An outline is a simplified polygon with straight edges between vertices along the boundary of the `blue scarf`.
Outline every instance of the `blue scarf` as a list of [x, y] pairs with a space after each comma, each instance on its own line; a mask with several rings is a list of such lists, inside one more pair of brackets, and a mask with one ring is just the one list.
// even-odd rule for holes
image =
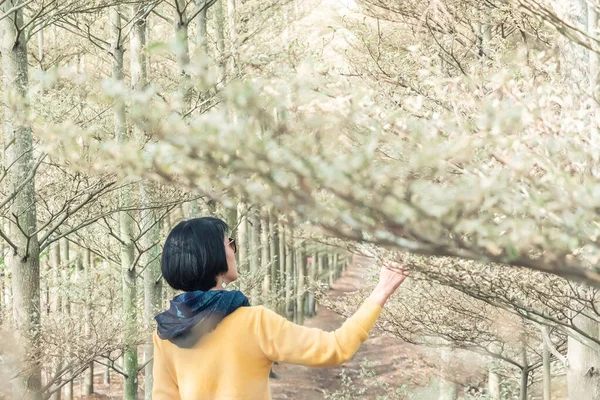
[[201, 337], [210, 332], [228, 315], [240, 307], [251, 305], [245, 295], [239, 291], [210, 290], [212, 291], [200, 291], [186, 292], [175, 297], [170, 301], [170, 309], [154, 317], [158, 324], [158, 336], [164, 340], [169, 340], [183, 347], [193, 346]]

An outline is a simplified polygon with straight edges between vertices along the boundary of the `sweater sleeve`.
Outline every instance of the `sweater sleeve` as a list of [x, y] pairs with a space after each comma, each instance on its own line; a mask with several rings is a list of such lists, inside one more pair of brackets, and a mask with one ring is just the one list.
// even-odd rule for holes
[[346, 320], [340, 328], [332, 332], [328, 332], [315, 328], [310, 328], [294, 324], [270, 310], [262, 307], [262, 314], [258, 326], [258, 331], [259, 344], [264, 354], [269, 360], [310, 366], [319, 366], [323, 367], [340, 365], [350, 359], [355, 353], [363, 342], [368, 338], [368, 334], [374, 325], [382, 310], [380, 306], [367, 300], [356, 312], [353, 316]]
[[168, 361], [165, 357], [164, 353], [160, 345], [160, 340], [155, 332], [153, 336], [154, 346], [153, 375], [153, 385], [152, 396], [153, 400], [180, 400], [179, 388], [169, 369]]

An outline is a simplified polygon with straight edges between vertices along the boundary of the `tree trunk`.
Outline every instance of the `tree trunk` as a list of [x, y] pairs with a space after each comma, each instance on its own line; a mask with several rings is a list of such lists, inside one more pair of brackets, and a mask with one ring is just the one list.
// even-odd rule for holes
[[61, 303], [59, 290], [60, 290], [61, 267], [60, 252], [60, 241], [54, 241], [50, 246], [49, 253], [51, 269], [52, 269], [52, 289], [50, 295], [50, 306], [51, 312], [55, 313], [60, 310], [60, 303]]
[[[309, 275], [311, 284], [316, 280], [317, 272], [317, 260], [318, 256], [316, 252], [314, 252], [311, 257], [311, 263], [309, 271]], [[310, 290], [308, 294], [308, 316], [311, 317], [316, 314], [316, 300], [314, 291]]]
[[[569, 364], [567, 372], [567, 376], [568, 396], [569, 400], [600, 400], [600, 357], [597, 349], [593, 349], [569, 336], [568, 339], [568, 349], [567, 356]], [[590, 336], [597, 338], [599, 337], [599, 330], [598, 323], [584, 315], [580, 314], [573, 318], [574, 325]]]
[[[85, 319], [85, 334], [87, 339], [89, 340], [92, 332], [92, 320], [91, 305], [89, 301], [93, 294], [91, 288], [91, 281], [92, 259], [90, 249], [83, 249], [83, 255], [84, 283], [87, 295], [84, 307]], [[83, 381], [83, 395], [90, 395], [94, 393], [94, 361], [91, 360], [88, 368], [85, 373]]]
[[[237, 245], [238, 249], [238, 270], [241, 275], [246, 275], [245, 278], [248, 279], [248, 261], [249, 263], [248, 254], [248, 234], [247, 211], [247, 204], [240, 202], [238, 205], [238, 216], [239, 222], [237, 236], [238, 241]], [[244, 292], [246, 288], [244, 287], [240, 287], [240, 291]]]
[[[13, 321], [8, 317], [9, 313], [12, 314], [12, 310], [9, 311], [6, 301], [5, 294], [5, 289], [8, 285], [8, 271], [6, 266], [4, 257], [8, 250], [5, 246], [4, 240], [0, 240], [0, 326], [6, 322], [7, 326]], [[2, 226], [2, 222], [0, 222], [0, 229], [4, 230], [4, 227]]]
[[[269, 224], [268, 217], [265, 209], [261, 214], [261, 258], [261, 264], [265, 266], [272, 262], [272, 256], [269, 254], [271, 249], [271, 242], [269, 236]], [[264, 275], [262, 291], [263, 300], [263, 304], [267, 303], [270, 294], [271, 278], [271, 272], [272, 268], [269, 266], [269, 270], [266, 271]]]
[[489, 396], [490, 400], [501, 400], [500, 381], [500, 376], [496, 373], [495, 368], [495, 364], [493, 360], [489, 365], [488, 370], [488, 388]]
[[[52, 289], [50, 295], [50, 306], [51, 312], [55, 314], [61, 312], [61, 307], [62, 301], [60, 293], [61, 279], [62, 275], [61, 270], [61, 257], [60, 244], [61, 240], [57, 240], [50, 245], [49, 253], [52, 272]], [[61, 400], [61, 396], [62, 390], [56, 390], [50, 399], [53, 400]], [[58, 370], [61, 366], [59, 363]]]
[[238, 217], [237, 214], [237, 208], [228, 208], [230, 209], [226, 209], [226, 222], [230, 230], [237, 226], [237, 222]]
[[[40, 292], [39, 245], [36, 230], [35, 187], [34, 180], [27, 177], [34, 174], [32, 134], [27, 115], [28, 66], [27, 53], [27, 39], [24, 34], [23, 8], [19, 8], [0, 22], [1, 41], [0, 52], [2, 56], [2, 74], [4, 78], [3, 91], [9, 92], [11, 97], [19, 100], [10, 104], [5, 102], [5, 132], [4, 143], [10, 145], [5, 151], [5, 168], [8, 168], [5, 186], [8, 193], [15, 191], [23, 184], [10, 207], [9, 214], [18, 216], [18, 226], [10, 221], [11, 241], [15, 247], [8, 252], [5, 262], [11, 272], [12, 280], [13, 310], [16, 338], [24, 353], [29, 356], [24, 361], [25, 372], [15, 380], [17, 394], [14, 398], [41, 399], [41, 368], [38, 355], [40, 315]], [[6, 0], [0, 7], [0, 13], [5, 13], [22, 2], [18, 0]]]
[[217, 85], [219, 88], [224, 86], [226, 82], [226, 65], [225, 42], [225, 25], [222, 0], [218, 0], [215, 4], [215, 17], [216, 23], [217, 41], [216, 46], [217, 44], [218, 57], [221, 75], [219, 80], [221, 82]]
[[303, 245], [299, 245], [296, 254], [297, 277], [296, 290], [297, 295], [296, 298], [296, 310], [297, 316], [296, 323], [300, 325], [304, 325], [304, 312], [306, 295], [305, 278], [307, 274], [306, 267], [306, 256], [304, 250]]
[[190, 62], [189, 53], [188, 26], [186, 12], [187, 0], [175, 0], [176, 8], [175, 28], [177, 45], [175, 53], [179, 70], [180, 76], [188, 76], [187, 69]]
[[276, 217], [273, 215], [273, 211], [269, 210], [268, 215], [268, 226], [269, 244], [270, 248], [269, 250], [270, 256], [269, 261], [271, 262], [270, 273], [270, 281], [271, 285], [270, 290], [271, 294], [277, 295], [279, 288], [278, 282], [279, 280], [279, 271], [280, 255], [278, 254], [279, 248], [279, 237], [277, 228], [275, 224]]
[[530, 371], [529, 366], [527, 354], [527, 346], [525, 334], [523, 332], [522, 341], [522, 365], [523, 367], [521, 371], [520, 399], [521, 400], [527, 400], [528, 396], [528, 379]]
[[288, 320], [293, 320], [294, 316], [294, 305], [292, 301], [293, 291], [294, 291], [293, 282], [293, 259], [294, 261], [293, 252], [293, 232], [291, 227], [288, 227], [286, 235], [286, 259], [285, 282], [285, 308], [286, 316]]
[[527, 400], [528, 396], [528, 385], [529, 369], [525, 368], [521, 370], [520, 389], [520, 400]]
[[258, 281], [260, 262], [260, 247], [261, 243], [259, 242], [260, 236], [260, 224], [257, 210], [253, 209], [250, 213], [249, 218], [250, 224], [249, 229], [250, 243], [249, 245], [250, 261], [249, 265], [253, 283], [251, 290], [251, 303], [256, 306], [260, 300], [259, 297], [259, 291], [260, 289]]
[[[143, 326], [146, 332], [150, 332], [155, 316], [161, 307], [162, 299], [162, 285], [160, 267], [160, 251], [158, 244], [160, 237], [160, 225], [155, 210], [151, 209], [155, 187], [151, 182], [143, 182], [140, 186], [140, 197], [144, 207], [141, 212], [142, 226], [149, 226], [148, 230], [141, 239], [141, 247], [146, 250], [141, 259], [143, 270], [144, 300]], [[147, 19], [137, 20], [131, 32], [130, 43], [131, 83], [132, 89], [139, 91], [144, 90], [148, 83], [147, 70], [147, 59], [145, 55]], [[153, 372], [153, 345], [150, 340], [144, 347], [143, 357], [144, 369], [144, 399], [152, 400]], [[133, 130], [134, 137], [143, 143], [148, 135], [135, 124]], [[136, 4], [132, 6], [132, 16], [144, 11], [141, 4]]]
[[[4, 294], [5, 290], [5, 282], [7, 277], [6, 270], [5, 266], [3, 261], [0, 261], [0, 325], [7, 323], [8, 318], [6, 318], [7, 314], [7, 308], [5, 302]], [[0, 254], [4, 255], [4, 249], [2, 245], [0, 245]]]
[[[61, 285], [66, 289], [66, 293], [60, 296], [61, 313], [64, 315], [71, 315], [71, 300], [69, 296], [70, 276], [71, 269], [70, 246], [67, 237], [60, 239], [60, 256], [62, 264], [61, 267]], [[73, 382], [70, 381], [62, 387], [64, 395], [62, 397], [66, 400], [73, 400]]]
[[286, 278], [285, 278], [287, 262], [286, 251], [286, 236], [285, 227], [280, 219], [279, 219], [277, 228], [279, 233], [279, 254], [280, 258], [279, 267], [279, 278], [278, 282], [279, 292], [279, 297], [285, 300], [279, 303], [279, 314], [282, 316], [286, 316], [286, 304], [285, 299], [287, 287], [286, 286]]
[[[12, 296], [12, 289], [11, 285], [12, 277], [10, 272], [10, 268], [7, 262], [6, 258], [4, 258], [4, 266], [5, 280], [4, 291], [0, 295], [3, 299], [7, 315], [5, 320], [10, 320], [11, 323], [14, 324], [14, 320]], [[4, 228], [5, 234], [10, 235], [10, 225], [8, 222], [3, 228], [0, 224], [0, 229]], [[7, 251], [12, 251], [12, 249], [8, 250], [7, 248], [5, 255], [6, 256], [8, 255]]]
[[336, 279], [337, 268], [338, 258], [338, 253], [334, 253], [330, 255], [331, 264], [329, 267], [329, 286], [332, 287]]
[[[142, 211], [142, 220], [146, 224], [152, 224], [152, 226], [142, 238], [142, 248], [147, 249], [142, 258], [144, 289], [144, 329], [150, 333], [154, 320], [154, 316], [161, 310], [162, 294], [162, 287], [160, 257], [160, 249], [158, 245], [160, 238], [160, 230], [157, 219], [156, 211], [147, 208]], [[144, 399], [148, 400], [152, 400], [153, 372], [153, 361], [147, 362], [153, 358], [153, 343], [149, 342], [144, 347], [143, 363], [147, 363], [144, 371], [145, 381]], [[147, 207], [152, 203], [152, 184], [148, 182], [144, 182], [141, 186], [141, 197]]]
[[[70, 281], [71, 260], [70, 259], [70, 245], [68, 240], [66, 237], [60, 239], [60, 248], [61, 270], [61, 285], [68, 289]], [[68, 294], [60, 296], [60, 306], [62, 314], [70, 314], [70, 300]]]
[[104, 368], [103, 377], [103, 383], [106, 385], [110, 385], [110, 368], [108, 365]]
[[[70, 247], [68, 239], [66, 237], [60, 239], [60, 256], [62, 264], [61, 267], [61, 286], [65, 288], [66, 290], [65, 294], [59, 297], [60, 301], [61, 313], [64, 315], [70, 315], [71, 311], [71, 303], [69, 295], [70, 275], [71, 270]], [[73, 382], [70, 381], [62, 387], [63, 394], [62, 397], [66, 400], [73, 400]]]
[[318, 253], [317, 272], [317, 279], [319, 282], [323, 282], [325, 271], [325, 255], [322, 251]]
[[442, 349], [441, 360], [442, 363], [441, 368], [442, 375], [440, 378], [440, 388], [439, 400], [457, 400], [457, 385], [455, 381], [452, 373], [452, 369], [450, 365], [452, 353], [450, 349], [446, 348]]
[[[593, 103], [594, 111], [594, 116], [597, 117], [600, 113], [600, 108], [597, 103], [600, 93], [600, 78], [599, 80], [600, 55], [594, 51], [589, 51], [589, 75], [590, 87], [592, 91], [592, 96], [597, 100]], [[596, 39], [598, 38], [598, 19], [597, 2], [591, 0], [587, 5], [587, 31], [590, 36]], [[591, 132], [591, 146], [598, 146], [598, 130], [596, 122], [590, 124]]]
[[[135, 338], [137, 334], [136, 287], [136, 269], [134, 263], [134, 245], [132, 241], [133, 220], [128, 211], [120, 211], [119, 216], [121, 247], [120, 251], [123, 292], [123, 309], [125, 320], [125, 326], [124, 330], [125, 344], [123, 359], [123, 370], [125, 377], [123, 396], [124, 400], [138, 400], [138, 381], [137, 377], [138, 367], [137, 348], [135, 344]], [[121, 14], [118, 6], [111, 8], [111, 24], [113, 39], [112, 51], [113, 63], [112, 77], [116, 81], [123, 81], [124, 50], [122, 39]], [[125, 105], [121, 99], [117, 99], [113, 106], [115, 130], [115, 136], [119, 142], [124, 142], [127, 138], [127, 133], [125, 109]], [[125, 185], [120, 189], [119, 198], [121, 208], [131, 207], [131, 186]]]
[[[196, 28], [197, 26], [196, 38], [197, 46], [203, 49], [203, 53], [207, 53], [207, 10], [209, 9], [205, 8], [201, 11], [200, 11], [196, 17]], [[206, 4], [206, 0], [196, 0], [196, 6], [198, 10]]]
[[237, 61], [237, 31], [235, 22], [236, 8], [236, 0], [227, 0], [227, 10], [228, 22], [230, 37], [230, 51], [231, 53], [230, 58], [229, 69], [232, 76], [234, 76], [236, 71]]
[[[543, 340], [542, 358], [543, 366], [542, 364], [543, 382], [543, 400], [551, 400], [551, 365], [550, 350], [547, 341]], [[545, 337], [549, 337], [548, 332], [548, 328], [545, 326], [541, 328], [543, 332], [542, 335]]]

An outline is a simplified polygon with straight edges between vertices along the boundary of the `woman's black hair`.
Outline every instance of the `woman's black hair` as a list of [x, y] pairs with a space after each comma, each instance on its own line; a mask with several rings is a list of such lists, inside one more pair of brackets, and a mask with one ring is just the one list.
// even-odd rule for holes
[[168, 235], [162, 252], [161, 265], [162, 275], [170, 286], [176, 290], [189, 291], [201, 290], [206, 292], [217, 285], [217, 276], [226, 273], [228, 269], [224, 241], [228, 228], [227, 224], [218, 218], [203, 217], [183, 221], [176, 225]]

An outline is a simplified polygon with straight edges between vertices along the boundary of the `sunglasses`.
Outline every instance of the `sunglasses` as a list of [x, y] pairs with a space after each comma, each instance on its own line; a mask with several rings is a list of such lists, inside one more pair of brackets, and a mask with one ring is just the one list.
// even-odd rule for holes
[[229, 237], [229, 246], [233, 249], [234, 253], [237, 253], [237, 247], [236, 242], [234, 238]]

